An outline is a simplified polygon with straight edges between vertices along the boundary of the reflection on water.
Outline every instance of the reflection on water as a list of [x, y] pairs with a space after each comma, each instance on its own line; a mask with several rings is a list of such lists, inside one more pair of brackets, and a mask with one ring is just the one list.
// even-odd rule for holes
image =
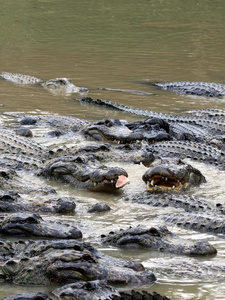
[[[225, 100], [188, 97], [182, 96], [158, 89], [143, 82], [150, 81], [205, 81], [225, 83], [224, 68], [225, 54], [224, 50], [225, 46], [224, 34], [225, 24], [224, 18], [225, 2], [221, 0], [213, 1], [150, 0], [138, 1], [106, 1], [68, 0], [62, 4], [60, 0], [17, 1], [9, 0], [0, 2], [0, 59], [1, 71], [14, 72], [31, 75], [45, 80], [57, 77], [70, 77], [75, 85], [88, 87], [90, 97], [106, 99], [135, 107], [170, 113], [182, 113], [186, 110], [202, 108], [225, 108]], [[126, 166], [132, 183], [124, 188], [123, 193], [116, 195], [95, 194], [56, 186], [63, 193], [76, 195], [78, 199], [78, 211], [76, 216], [84, 230], [84, 238], [100, 247], [99, 241], [94, 232], [101, 233], [127, 226], [140, 224], [147, 225], [156, 221], [157, 209], [121, 201], [121, 196], [143, 190], [144, 185], [141, 179], [143, 166]], [[0, 84], [0, 112], [15, 111], [69, 115], [90, 120], [105, 118], [122, 118], [128, 120], [141, 119], [121, 112], [112, 111], [82, 104], [74, 99], [81, 95], [54, 95], [39, 86], [21, 86], [2, 80]], [[161, 278], [159, 273], [159, 280], [149, 291], [155, 290], [176, 299], [223, 299], [224, 292], [223, 287], [215, 282], [207, 283], [196, 280], [185, 281], [181, 279]], [[224, 174], [212, 168], [197, 165], [208, 179], [208, 183], [193, 194], [210, 198], [214, 201], [224, 201]], [[224, 241], [211, 235], [192, 233], [173, 227], [173, 231], [187, 237], [206, 239], [216, 245], [219, 251], [216, 259], [224, 259]], [[156, 252], [141, 251], [137, 253], [120, 250], [104, 249], [108, 253], [125, 258], [133, 258], [147, 263], [149, 258]], [[92, 216], [85, 214], [87, 207], [98, 201], [106, 201], [113, 209], [109, 215]], [[35, 287], [27, 288], [3, 285], [0, 289], [1, 297], [18, 292], [41, 290]], [[114, 91], [101, 90], [98, 88], [127, 89], [148, 92], [144, 95], [125, 92], [121, 93]], [[42, 292], [47, 290], [41, 286]]]

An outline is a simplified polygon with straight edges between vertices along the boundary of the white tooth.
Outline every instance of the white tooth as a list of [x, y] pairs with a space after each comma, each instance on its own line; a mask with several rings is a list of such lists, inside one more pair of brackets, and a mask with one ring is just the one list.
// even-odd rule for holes
[[154, 186], [154, 180], [151, 180], [151, 186]]
[[114, 180], [111, 180], [112, 185], [114, 182]]
[[147, 182], [147, 188], [149, 188], [149, 184], [150, 184], [148, 180]]
[[166, 177], [165, 180], [166, 181], [169, 179]]
[[161, 178], [164, 179], [163, 175]]
[[175, 185], [174, 186], [173, 184], [172, 189], [175, 189]]
[[120, 144], [120, 141], [117, 141], [118, 144]]
[[95, 181], [94, 183], [93, 183], [95, 187], [97, 184]]

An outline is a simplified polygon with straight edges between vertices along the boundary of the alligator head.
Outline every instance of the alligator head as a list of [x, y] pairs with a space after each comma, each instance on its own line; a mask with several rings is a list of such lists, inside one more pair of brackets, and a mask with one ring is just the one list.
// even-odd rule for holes
[[22, 241], [11, 243], [14, 250], [13, 258], [9, 250], [10, 259], [0, 262], [1, 278], [19, 284], [49, 285], [51, 283], [61, 283], [66, 284], [80, 281], [101, 280], [105, 280], [109, 283], [114, 284], [120, 283], [125, 285], [130, 284], [151, 284], [155, 282], [156, 278], [152, 272], [145, 269], [141, 263], [133, 261], [127, 261], [111, 257], [102, 253], [87, 243], [79, 242], [73, 239], [68, 240], [54, 240], [34, 241], [30, 240], [26, 242]]
[[70, 94], [71, 93], [88, 93], [89, 90], [88, 89], [83, 87], [79, 87], [75, 86], [69, 78], [56, 78], [46, 81], [42, 82], [41, 85], [45, 88], [50, 90], [51, 91], [62, 91]]
[[98, 141], [105, 141], [112, 142], [120, 144], [121, 143], [130, 143], [143, 140], [150, 142], [156, 141], [169, 140], [171, 139], [170, 135], [161, 127], [151, 123], [151, 122], [142, 121], [138, 122], [128, 123], [125, 121], [117, 119], [104, 119], [106, 120], [101, 120], [93, 123], [87, 126], [83, 131], [84, 135]]
[[124, 169], [116, 167], [108, 167], [99, 163], [98, 161], [89, 159], [84, 156], [67, 156], [54, 159], [47, 162], [44, 167], [40, 174], [48, 178], [52, 178], [65, 183], [68, 183], [74, 187], [83, 188], [93, 191], [109, 191], [121, 188], [129, 182], [127, 173]]
[[113, 246], [123, 247], [130, 248], [138, 248], [142, 247], [148, 248], [155, 249], [162, 252], [166, 252], [178, 254], [191, 255], [210, 255], [218, 253], [215, 247], [206, 242], [198, 241], [200, 242], [194, 242], [183, 239], [169, 231], [166, 226], [154, 227], [146, 228], [139, 226], [133, 228], [131, 227], [125, 230], [121, 230], [117, 232], [110, 232], [108, 236], [103, 235], [101, 236], [103, 244], [109, 244]]
[[147, 191], [152, 192], [175, 192], [179, 193], [187, 189], [192, 186], [197, 186], [206, 181], [204, 176], [202, 175], [200, 171], [188, 164], [187, 164], [180, 160], [169, 160], [153, 167], [148, 169], [145, 173], [142, 178], [147, 185]]

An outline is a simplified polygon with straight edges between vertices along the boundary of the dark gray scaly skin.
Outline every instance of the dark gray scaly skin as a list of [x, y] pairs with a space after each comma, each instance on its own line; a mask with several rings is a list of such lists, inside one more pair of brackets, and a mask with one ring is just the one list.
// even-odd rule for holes
[[87, 300], [93, 300], [108, 299], [106, 300], [114, 299], [114, 296], [120, 296], [119, 292], [113, 287], [108, 284], [105, 280], [94, 280], [92, 281], [88, 281], [86, 282], [82, 281], [76, 282], [66, 285], [56, 289], [52, 292], [56, 297], [63, 300], [64, 299], [68, 299], [68, 298], [72, 299]]
[[2, 298], [2, 300], [52, 300], [52, 298], [51, 298], [47, 295], [43, 293], [39, 292], [40, 293], [26, 293], [18, 294]]
[[85, 137], [95, 139], [93, 140], [112, 142], [120, 144], [121, 143], [129, 143], [137, 141], [145, 140], [150, 143], [156, 141], [166, 140], [170, 140], [171, 138], [170, 134], [168, 133], [169, 129], [169, 125], [164, 122], [160, 119], [149, 120], [136, 122], [127, 122], [122, 120], [116, 119], [107, 119], [94, 122], [84, 128], [83, 133]]
[[119, 259], [108, 256], [102, 253], [87, 243], [79, 242], [75, 240], [29, 241], [9, 242], [2, 240], [1, 242], [2, 246], [0, 250], [2, 257], [0, 264], [1, 282], [7, 281], [17, 284], [44, 285], [48, 285], [52, 283], [65, 284], [78, 281], [105, 280], [110, 284], [136, 285], [147, 284], [151, 284], [155, 282], [156, 278], [153, 273], [144, 269], [143, 265], [137, 262]]
[[215, 247], [206, 242], [198, 241], [200, 242], [193, 242], [183, 239], [169, 231], [166, 226], [145, 228], [140, 226], [132, 228], [131, 227], [125, 230], [121, 229], [120, 231], [115, 232], [111, 232], [107, 235], [101, 235], [103, 245], [104, 244], [108, 244], [113, 246], [129, 248], [137, 248], [141, 247], [154, 249], [161, 252], [165, 252], [174, 253], [180, 255], [210, 255], [218, 253]]
[[39, 144], [35, 142], [31, 139], [25, 138], [26, 137], [16, 135], [12, 130], [4, 129], [0, 129], [1, 140], [0, 141], [0, 154], [8, 154], [25, 155], [34, 158], [43, 159], [43, 160], [47, 158], [53, 153], [50, 152], [52, 151], [47, 148], [43, 147]]
[[151, 293], [144, 291], [141, 292], [139, 291], [132, 290], [131, 293], [124, 292], [120, 292], [120, 296], [114, 296], [113, 300], [169, 300], [171, 299], [166, 296], [164, 296], [156, 292]]
[[148, 149], [154, 154], [152, 155], [157, 155], [160, 157], [177, 157], [181, 159], [186, 158], [190, 158], [191, 160], [195, 160], [210, 164], [217, 166], [221, 169], [225, 169], [225, 156], [224, 151], [221, 150], [209, 145], [194, 142], [176, 141], [167, 141], [163, 142], [157, 143], [149, 145]]
[[64, 300], [68, 299], [91, 300], [131, 300], [170, 300], [166, 297], [154, 292], [151, 294], [145, 291], [140, 292], [132, 290], [131, 293], [117, 291], [115, 288], [107, 284], [107, 282], [103, 280], [97, 280], [93, 281], [82, 282], [82, 281], [69, 284], [56, 289], [52, 292], [57, 298]]
[[206, 109], [190, 110], [186, 111], [185, 113], [191, 114], [191, 115], [199, 117], [210, 117], [225, 118], [225, 110], [223, 109], [207, 108]]
[[224, 204], [220, 203], [216, 203], [215, 205], [211, 203], [206, 199], [202, 198], [197, 198], [197, 197], [181, 193], [182, 194], [164, 193], [153, 193], [145, 192], [143, 193], [137, 194], [133, 196], [128, 196], [123, 199], [126, 201], [131, 201], [136, 203], [145, 204], [155, 207], [172, 207], [182, 209], [187, 212], [194, 213], [198, 213], [202, 212], [209, 213], [212, 215], [225, 215], [225, 208]]
[[44, 220], [41, 216], [37, 214], [25, 213], [17, 213], [11, 214], [0, 214], [0, 231], [1, 235], [26, 236], [49, 237], [62, 239], [81, 238], [82, 234], [80, 230], [76, 227], [76, 224], [71, 222], [67, 223], [64, 221], [56, 222], [58, 221], [51, 221]]
[[153, 111], [135, 108], [127, 106], [111, 101], [98, 99], [96, 100], [90, 97], [84, 97], [79, 99], [74, 99], [82, 103], [86, 103], [95, 105], [99, 106], [103, 108], [111, 109], [121, 111], [132, 114], [149, 118], [160, 118], [171, 124], [179, 122], [184, 123], [195, 125], [207, 130], [208, 134], [220, 134], [224, 132], [225, 128], [225, 122], [224, 117], [203, 117], [205, 118], [193, 116], [179, 115], [173, 115], [155, 112]]
[[75, 86], [69, 78], [56, 78], [45, 81], [41, 79], [29, 75], [25, 75], [17, 73], [1, 72], [0, 77], [6, 80], [17, 84], [28, 85], [39, 85], [49, 90], [58, 91], [63, 91], [67, 93], [87, 93], [88, 89], [83, 87], [79, 87]]
[[220, 234], [225, 235], [225, 217], [221, 215], [217, 215], [216, 218], [214, 214], [206, 213], [186, 213], [188, 212], [183, 213], [179, 212], [181, 213], [177, 213], [161, 215], [160, 218], [166, 222], [166, 224], [173, 224], [183, 228], [192, 230], [200, 232], [210, 232], [216, 234]]
[[179, 193], [185, 191], [194, 186], [198, 186], [202, 183], [206, 182], [205, 178], [199, 170], [195, 168], [188, 164], [187, 164], [180, 160], [170, 159], [172, 160], [166, 159], [161, 162], [161, 163], [151, 167], [144, 173], [142, 177], [143, 181], [147, 184], [147, 192], [166, 192]]
[[148, 267], [152, 269], [156, 274], [164, 274], [167, 276], [174, 276], [177, 278], [182, 278], [183, 281], [186, 278], [192, 278], [200, 279], [206, 281], [210, 280], [210, 282], [215, 281], [224, 282], [225, 276], [225, 265], [222, 263], [216, 263], [212, 261], [198, 261], [194, 259], [190, 259], [190, 257], [188, 261], [184, 261], [180, 256], [180, 258], [176, 257], [177, 258], [167, 259], [156, 258], [154, 259], [148, 260]]
[[39, 201], [32, 199], [28, 200], [17, 193], [11, 191], [7, 192], [0, 190], [0, 212], [23, 212], [42, 213], [46, 214], [47, 213], [52, 213], [57, 214], [55, 213], [65, 214], [74, 213], [76, 206], [75, 199], [71, 197], [52, 198], [46, 199], [43, 198]]
[[52, 194], [56, 193], [54, 189], [50, 187], [41, 185], [37, 185], [32, 182], [31, 184], [30, 181], [25, 181], [25, 179], [17, 173], [18, 172], [12, 169], [14, 168], [5, 167], [4, 168], [0, 168], [0, 189], [4, 191], [12, 190], [14, 192], [24, 194], [36, 194], [34, 195], [40, 194], [44, 194], [42, 195], [48, 194]]
[[[78, 188], [84, 188], [93, 191], [108, 191], [115, 190], [123, 186], [128, 182], [128, 174], [124, 169], [116, 167], [108, 167], [101, 164], [98, 161], [89, 159], [85, 156], [65, 156], [61, 157], [47, 161], [43, 168], [40, 172], [39, 175], [66, 183]], [[118, 185], [119, 180], [122, 176], [126, 182], [122, 186]]]
[[197, 96], [212, 97], [221, 98], [225, 96], [225, 85], [223, 84], [218, 83], [202, 82], [193, 82], [185, 81], [181, 82], [177, 81], [179, 82], [171, 82], [155, 83], [155, 85], [160, 87], [164, 89], [165, 90], [169, 90], [183, 94]]

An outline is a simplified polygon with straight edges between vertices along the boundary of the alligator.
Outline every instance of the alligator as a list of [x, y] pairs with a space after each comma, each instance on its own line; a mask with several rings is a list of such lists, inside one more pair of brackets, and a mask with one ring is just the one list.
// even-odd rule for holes
[[177, 157], [181, 159], [188, 158], [195, 161], [200, 161], [209, 164], [214, 165], [223, 170], [225, 169], [225, 156], [224, 151], [210, 145], [203, 144], [194, 142], [180, 141], [165, 141], [149, 145], [148, 150], [156, 157]]
[[182, 81], [180, 82], [162, 82], [152, 83], [155, 85], [164, 89], [165, 90], [169, 90], [183, 94], [195, 96], [211, 97], [222, 98], [225, 96], [225, 85], [223, 84], [218, 83], [202, 82], [196, 82]]
[[75, 198], [71, 197], [50, 198], [46, 199], [42, 198], [41, 200], [26, 199], [17, 193], [10, 191], [5, 192], [0, 190], [0, 212], [21, 212], [44, 213], [54, 213], [54, 214], [58, 213], [63, 214], [73, 213], [76, 207]]
[[0, 232], [2, 235], [25, 236], [50, 237], [64, 239], [62, 238], [69, 239], [74, 238], [74, 239], [83, 237], [81, 231], [77, 228], [75, 223], [73, 222], [68, 223], [62, 220], [59, 222], [51, 220], [44, 220], [41, 216], [37, 214], [25, 213], [26, 212], [21, 213], [17, 213], [11, 214], [0, 214]]
[[225, 110], [223, 109], [210, 108], [206, 108], [204, 109], [190, 110], [186, 111], [186, 113], [199, 117], [223, 117], [224, 119], [225, 115]]
[[39, 85], [51, 91], [63, 91], [70, 94], [73, 93], [87, 93], [88, 89], [83, 87], [79, 87], [75, 86], [69, 78], [56, 78], [45, 81], [41, 79], [29, 75], [25, 75], [16, 73], [0, 72], [0, 77], [6, 80], [17, 84], [28, 85]]
[[8, 154], [25, 155], [34, 158], [45, 159], [49, 157], [52, 153], [52, 151], [47, 148], [42, 146], [31, 139], [26, 138], [22, 136], [16, 135], [16, 133], [11, 130], [7, 129], [0, 129], [1, 140], [0, 141], [0, 154]]
[[188, 164], [187, 164], [180, 160], [171, 160], [167, 160], [163, 161], [159, 164], [150, 168], [146, 171], [142, 177], [143, 181], [147, 184], [147, 192], [173, 192], [179, 193], [184, 191], [188, 189], [192, 186], [197, 186], [201, 184], [206, 182], [205, 178], [199, 170], [195, 168]]
[[[36, 187], [32, 187], [29, 188], [23, 184], [19, 184], [19, 180], [16, 178], [17, 174], [12, 169], [12, 168], [33, 170], [35, 165], [38, 174], [47, 177], [55, 178], [60, 177], [60, 180], [65, 182], [70, 183], [74, 186], [81, 188], [87, 188], [94, 191], [108, 190], [121, 188], [129, 182], [127, 172], [121, 168], [113, 167], [107, 167], [103, 165], [95, 159], [88, 158], [84, 156], [61, 156], [61, 151], [58, 152], [60, 156], [53, 159], [53, 151], [43, 147], [33, 141], [19, 136], [18, 137], [9, 130], [0, 130], [2, 134], [2, 138], [0, 142], [0, 153], [1, 161], [0, 165], [3, 169], [1, 179], [2, 180], [1, 184], [2, 188], [11, 188], [15, 191], [22, 192], [31, 191], [32, 189], [36, 190]], [[9, 179], [13, 182], [11, 186]]]
[[206, 282], [210, 280], [210, 282], [215, 281], [224, 282], [225, 276], [225, 267], [224, 262], [220, 263], [211, 261], [198, 261], [193, 258], [188, 258], [188, 260], [184, 260], [183, 257], [177, 257], [173, 258], [155, 258], [149, 259], [146, 265], [150, 268], [157, 274], [169, 276], [177, 279], [178, 277], [184, 280], [185, 278], [194, 279], [200, 279], [206, 281]]
[[48, 160], [39, 173], [39, 175], [49, 178], [57, 180], [61, 182], [68, 183], [73, 186], [79, 188], [84, 188], [93, 191], [109, 191], [118, 189], [124, 186], [129, 183], [128, 176], [127, 172], [124, 169], [116, 167], [108, 167], [101, 164], [96, 160], [92, 160], [86, 156], [79, 156], [66, 156]]
[[2, 300], [52, 300], [52, 298], [51, 298], [47, 295], [41, 292], [37, 293], [26, 293], [18, 294], [2, 298]]
[[130, 293], [118, 291], [118, 290], [111, 286], [104, 280], [94, 280], [85, 282], [81, 281], [69, 284], [56, 289], [52, 292], [57, 298], [62, 299], [67, 299], [92, 300], [123, 300], [169, 300], [169, 298], [161, 295], [155, 292], [151, 294], [145, 291], [140, 292], [133, 290]]
[[105, 280], [93, 280], [91, 281], [80, 281], [65, 285], [59, 288], [55, 289], [52, 293], [58, 298], [62, 300], [65, 299], [69, 299], [90, 300], [98, 300], [105, 299], [109, 300], [114, 299], [114, 296], [120, 296], [120, 294], [117, 289], [108, 284]]
[[[183, 123], [193, 125], [201, 128], [207, 131], [209, 138], [216, 134], [223, 134], [225, 129], [225, 122], [224, 117], [219, 117], [215, 116], [213, 117], [209, 117], [205, 116], [204, 118], [196, 116], [179, 115], [175, 115], [155, 112], [150, 110], [140, 109], [127, 106], [112, 101], [99, 99], [94, 99], [90, 97], [84, 97], [80, 98], [73, 99], [81, 103], [86, 103], [102, 107], [103, 108], [126, 112], [127, 113], [136, 115], [149, 118], [160, 118], [167, 122], [171, 125], [178, 123]], [[199, 133], [198, 127], [196, 132]], [[194, 127], [191, 128], [194, 130]], [[188, 133], [188, 130], [185, 131]]]
[[165, 224], [173, 224], [183, 228], [192, 230], [200, 232], [209, 232], [211, 233], [225, 235], [225, 217], [221, 215], [216, 215], [208, 213], [188, 213], [178, 212], [180, 213], [166, 214], [162, 215], [159, 217], [167, 223]]
[[217, 253], [215, 247], [206, 242], [198, 241], [200, 242], [193, 242], [183, 239], [169, 231], [166, 226], [154, 227], [156, 226], [147, 228], [140, 226], [135, 227], [131, 227], [125, 230], [121, 229], [120, 231], [115, 232], [111, 232], [107, 235], [101, 235], [102, 243], [114, 246], [129, 248], [139, 248], [141, 247], [154, 249], [159, 251], [164, 252], [174, 253], [180, 255], [212, 255]]
[[127, 122], [122, 120], [116, 119], [106, 119], [91, 123], [91, 124], [86, 126], [82, 132], [86, 138], [91, 138], [95, 140], [102, 141], [112, 142], [120, 144], [121, 143], [130, 143], [139, 140], [139, 141], [144, 140], [148, 141], [149, 143], [157, 141], [170, 140], [171, 138], [170, 134], [168, 133], [169, 129], [169, 125], [161, 119], [154, 118], [149, 120], [136, 122]]
[[141, 263], [114, 258], [102, 253], [88, 243], [81, 242], [74, 240], [52, 240], [34, 241], [30, 240], [26, 241], [11, 242], [2, 240], [0, 249], [1, 257], [0, 265], [1, 277], [1, 282], [12, 282], [16, 284], [47, 285], [53, 283], [62, 284], [72, 283], [77, 281], [104, 280], [109, 284], [133, 285], [152, 284], [156, 281], [155, 275], [150, 271], [146, 270]]
[[134, 195], [124, 197], [124, 201], [129, 201], [137, 203], [149, 205], [155, 207], [173, 207], [178, 209], [182, 209], [187, 212], [194, 213], [202, 213], [200, 212], [210, 213], [210, 215], [225, 215], [225, 205], [221, 203], [217, 203], [213, 204], [208, 200], [203, 198], [198, 198], [194, 196], [185, 194], [163, 193], [153, 193], [145, 192]]

